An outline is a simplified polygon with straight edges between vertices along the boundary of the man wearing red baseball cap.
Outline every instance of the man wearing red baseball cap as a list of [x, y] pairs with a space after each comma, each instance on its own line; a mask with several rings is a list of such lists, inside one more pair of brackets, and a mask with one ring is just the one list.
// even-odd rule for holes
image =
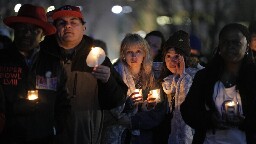
[[12, 46], [4, 49], [0, 51], [0, 85], [2, 85], [3, 91], [0, 95], [0, 106], [0, 122], [3, 129], [2, 134], [0, 131], [0, 144], [53, 144], [54, 135], [60, 132], [59, 128], [61, 119], [62, 120], [65, 114], [67, 114], [69, 102], [67, 98], [67, 93], [65, 88], [66, 78], [64, 71], [59, 62], [59, 58], [48, 53], [40, 49], [40, 42], [45, 35], [50, 35], [56, 33], [56, 28], [52, 25], [48, 23], [44, 7], [30, 5], [32, 4], [23, 4], [20, 9], [17, 16], [11, 16], [4, 19], [3, 22], [8, 26], [14, 30], [14, 40]]
[[54, 55], [59, 55], [68, 75], [68, 80], [67, 85], [72, 105], [71, 106], [72, 108], [70, 120], [67, 125], [68, 131], [69, 132], [68, 136], [62, 138], [61, 140], [67, 138], [71, 141], [66, 140], [61, 143], [78, 144], [99, 144], [103, 125], [103, 119], [104, 111], [124, 104], [127, 91], [127, 87], [122, 80], [119, 75], [114, 69], [108, 57], [104, 58], [103, 63], [91, 68], [86, 62], [87, 57], [89, 54], [93, 45], [93, 39], [83, 34], [86, 30], [85, 23], [82, 13], [79, 7], [68, 5], [64, 6], [55, 10], [50, 15], [57, 30], [55, 36], [50, 37], [46, 37], [42, 44], [43, 49], [48, 49], [48, 51]]

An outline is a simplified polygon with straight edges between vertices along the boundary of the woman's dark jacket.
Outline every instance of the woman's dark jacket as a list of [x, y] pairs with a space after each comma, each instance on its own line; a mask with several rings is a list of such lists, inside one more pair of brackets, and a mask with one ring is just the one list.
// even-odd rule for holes
[[[215, 130], [214, 123], [211, 118], [212, 114], [217, 111], [213, 99], [214, 86], [217, 81], [220, 80], [220, 76], [221, 74], [223, 61], [218, 57], [220, 59], [213, 59], [213, 63], [211, 63], [204, 69], [198, 71], [194, 78], [193, 83], [184, 102], [183, 102], [181, 106], [181, 110], [182, 116], [185, 122], [191, 127], [195, 129], [195, 133], [193, 143], [198, 144], [203, 143], [205, 138], [207, 130]], [[256, 110], [256, 88], [255, 90], [256, 82], [256, 69], [254, 64], [250, 63], [246, 63], [244, 60], [239, 72], [239, 75], [237, 81], [237, 88], [239, 92], [241, 97], [243, 113], [245, 117], [244, 124], [240, 125], [240, 129], [244, 130], [246, 134], [247, 139], [247, 143], [256, 143]], [[209, 110], [205, 109], [209, 106]]]

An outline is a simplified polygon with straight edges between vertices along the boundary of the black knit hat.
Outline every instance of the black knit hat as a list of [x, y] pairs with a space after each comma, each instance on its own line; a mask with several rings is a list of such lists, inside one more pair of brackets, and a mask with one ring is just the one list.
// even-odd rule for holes
[[185, 56], [189, 56], [190, 54], [191, 47], [190, 46], [189, 38], [189, 34], [186, 32], [182, 30], [178, 30], [180, 31], [176, 31], [172, 36], [171, 35], [164, 45], [164, 50], [166, 53], [169, 49], [174, 48], [175, 50], [176, 51], [181, 54]]

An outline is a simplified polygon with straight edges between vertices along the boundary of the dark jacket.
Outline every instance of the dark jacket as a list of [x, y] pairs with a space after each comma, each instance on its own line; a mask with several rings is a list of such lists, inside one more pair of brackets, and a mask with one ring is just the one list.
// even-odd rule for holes
[[0, 134], [1, 134], [5, 124], [5, 113], [4, 115], [5, 111], [5, 103], [4, 102], [5, 100], [3, 92], [2, 85], [0, 85], [0, 105], [1, 103], [0, 108]]
[[84, 36], [82, 40], [79, 45], [74, 48], [74, 51], [69, 54], [65, 53], [64, 49], [58, 46], [57, 42], [54, 36], [46, 38], [42, 45], [43, 48], [53, 54], [61, 58], [61, 63], [63, 63], [67, 73], [68, 77], [67, 85], [72, 106], [72, 111], [71, 113], [69, 126], [70, 128], [70, 133], [68, 137], [71, 138], [71, 144], [82, 143], [91, 143], [95, 144], [100, 142], [103, 120], [103, 109], [110, 109], [120, 105], [125, 102], [125, 98], [127, 91], [127, 86], [123, 82], [118, 73], [114, 70], [112, 64], [107, 56], [102, 65], [110, 67], [111, 74], [109, 79], [107, 83], [103, 83], [95, 78], [91, 73], [93, 69], [87, 65], [86, 60], [87, 56], [91, 49], [93, 40], [89, 36]]
[[[5, 106], [5, 112], [6, 122], [3, 133], [0, 139], [0, 143], [10, 143], [11, 141], [22, 142], [34, 141], [35, 140], [54, 136], [55, 130], [60, 133], [59, 124], [70, 107], [65, 87], [66, 78], [63, 67], [59, 63], [59, 59], [35, 48], [34, 53], [28, 62], [23, 55], [13, 46], [13, 47], [6, 49], [0, 51], [0, 82], [3, 87], [4, 97], [4, 103], [0, 103]], [[27, 94], [28, 90], [35, 90], [38, 89], [38, 100], [31, 101], [27, 99]]]
[[[198, 144], [203, 143], [208, 130], [212, 130], [214, 132], [215, 129], [214, 124], [215, 123], [212, 118], [212, 114], [217, 111], [212, 97], [214, 89], [214, 85], [220, 78], [222, 67], [223, 62], [220, 58], [213, 59], [214, 63], [210, 63], [205, 69], [201, 70], [196, 74], [189, 92], [185, 100], [181, 106], [181, 110], [182, 116], [185, 122], [191, 127], [195, 129], [195, 133], [193, 143]], [[256, 70], [255, 65], [248, 63], [244, 61], [241, 68], [239, 72], [239, 76], [237, 82], [237, 88], [239, 91], [241, 97], [243, 113], [245, 117], [244, 123], [240, 125], [240, 129], [244, 130], [246, 134], [247, 139], [247, 143], [255, 143], [256, 139], [255, 135], [256, 131], [256, 110], [255, 112], [256, 106], [256, 91], [255, 87], [256, 83]], [[206, 104], [209, 108], [209, 110], [206, 110]]]
[[[162, 144], [167, 143], [167, 138], [163, 136], [165, 129], [160, 129], [166, 117], [167, 113], [169, 109], [168, 105], [168, 101], [166, 95], [163, 95], [163, 91], [161, 91], [161, 102], [158, 103], [154, 109], [148, 110], [143, 109], [141, 104], [139, 107], [137, 112], [135, 113], [132, 100], [128, 96], [124, 107], [120, 107], [112, 110], [108, 112], [105, 116], [105, 121], [104, 125], [105, 129], [105, 136], [102, 143], [127, 143], [127, 142], [139, 144], [156, 144], [160, 143]], [[133, 87], [138, 88], [136, 84], [133, 86], [131, 82], [132, 76], [124, 70], [125, 66], [122, 62], [118, 60], [114, 65], [115, 68], [122, 77], [123, 75], [123, 79], [129, 88], [129, 91], [131, 91]], [[154, 88], [159, 88], [159, 86], [155, 85], [154, 86], [143, 89], [142, 90], [143, 99], [146, 100], [148, 96], [149, 91]], [[140, 135], [131, 135], [132, 130], [139, 131]], [[168, 132], [167, 136], [170, 134]], [[167, 122], [170, 123], [170, 121]], [[168, 125], [165, 126], [168, 127]], [[161, 134], [161, 136], [158, 135]]]
[[138, 136], [134, 136], [133, 142], [137, 144], [167, 144], [169, 134], [171, 119], [168, 119], [169, 114], [168, 111], [169, 111], [168, 100], [166, 96], [162, 90], [161, 91], [161, 102], [157, 104], [155, 108], [149, 111], [139, 111], [136, 115], [131, 117], [132, 127], [132, 129], [139, 129], [140, 131], [140, 135]]

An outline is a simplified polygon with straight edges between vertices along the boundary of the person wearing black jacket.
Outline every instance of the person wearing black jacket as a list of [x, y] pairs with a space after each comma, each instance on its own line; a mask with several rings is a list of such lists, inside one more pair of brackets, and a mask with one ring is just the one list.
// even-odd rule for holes
[[[12, 46], [0, 51], [0, 85], [2, 85], [3, 91], [0, 96], [3, 96], [0, 106], [3, 107], [3, 116], [0, 117], [5, 119], [3, 130], [0, 136], [0, 144], [51, 144], [54, 140], [54, 136], [62, 132], [61, 131], [62, 120], [65, 120], [65, 115], [68, 114], [70, 107], [65, 86], [66, 80], [67, 80], [64, 69], [59, 62], [59, 58], [40, 50], [40, 46], [39, 44], [44, 35], [50, 35], [56, 32], [55, 27], [47, 22], [47, 18], [44, 8], [39, 6], [35, 6], [30, 4], [23, 4], [20, 9], [17, 16], [6, 17], [3, 22], [8, 26], [14, 29], [14, 40]], [[34, 97], [30, 97], [29, 92], [34, 92]]]
[[57, 29], [57, 34], [50, 37], [46, 37], [41, 46], [49, 52], [61, 58], [61, 62], [64, 66], [68, 77], [67, 86], [71, 103], [71, 114], [69, 118], [69, 122], [67, 124], [67, 136], [63, 136], [60, 143], [77, 144], [96, 144], [100, 143], [101, 134], [103, 122], [104, 109], [110, 109], [123, 104], [125, 102], [125, 98], [127, 91], [127, 87], [122, 80], [118, 73], [114, 69], [108, 57], [106, 57], [102, 64], [100, 64], [94, 67], [89, 67], [86, 61], [87, 57], [93, 46], [93, 39], [83, 34], [86, 29], [84, 19], [80, 10], [78, 7], [66, 5], [53, 11], [49, 16], [53, 19], [53, 23]]
[[217, 52], [211, 62], [203, 69], [197, 72], [194, 79], [191, 87], [184, 102], [181, 105], [181, 113], [184, 120], [188, 125], [195, 129], [193, 144], [212, 143], [219, 143], [246, 144], [244, 143], [252, 144], [256, 142], [256, 94], [255, 86], [256, 78], [256, 67], [251, 61], [252, 57], [248, 53], [249, 49], [248, 44], [250, 40], [248, 29], [243, 25], [235, 23], [231, 23], [224, 26], [220, 32], [219, 37], [219, 43]]

